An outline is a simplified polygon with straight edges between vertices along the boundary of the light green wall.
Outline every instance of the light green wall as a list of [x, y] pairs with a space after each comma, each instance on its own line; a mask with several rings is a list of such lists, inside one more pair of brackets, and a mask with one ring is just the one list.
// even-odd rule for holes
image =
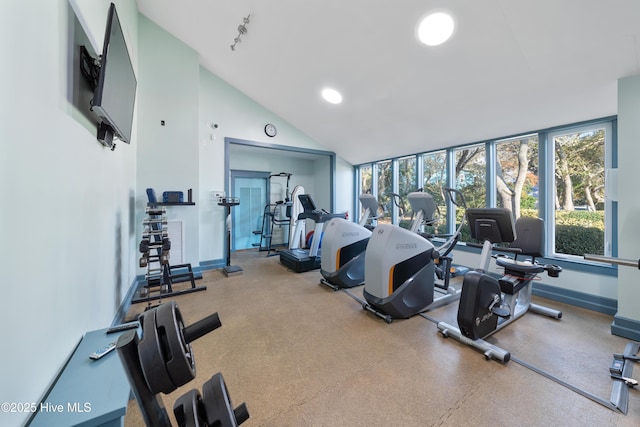
[[[200, 140], [199, 148], [200, 176], [199, 208], [200, 216], [200, 261], [221, 259], [223, 255], [224, 247], [221, 243], [224, 237], [224, 209], [218, 206], [211, 198], [211, 192], [217, 190], [229, 190], [224, 188], [224, 143], [225, 137], [260, 143], [324, 151], [327, 150], [305, 134], [205, 69], [201, 68], [199, 98], [200, 112], [199, 120]], [[294, 173], [291, 183], [291, 190], [295, 184], [305, 185], [305, 189], [312, 187], [329, 206], [328, 185], [324, 176], [321, 181], [314, 175], [321, 167], [303, 168], [294, 162], [288, 167], [279, 165], [277, 161], [251, 156], [252, 158], [238, 159], [230, 158], [230, 168], [278, 172], [282, 170]], [[336, 196], [345, 206], [337, 208], [345, 210], [349, 209], [352, 195], [348, 190], [352, 187], [353, 175], [353, 167], [344, 161], [338, 161], [336, 169], [345, 180], [336, 190]], [[268, 138], [263, 131], [265, 123], [274, 123], [279, 132], [275, 138]], [[219, 126], [214, 129], [211, 125], [215, 123]]]
[[[195, 196], [199, 191], [199, 157], [198, 125], [199, 103], [199, 75], [198, 54], [145, 17], [140, 14], [139, 23], [139, 39], [138, 142], [136, 146], [138, 154], [136, 212], [137, 236], [141, 237], [144, 211], [147, 201], [146, 188], [153, 188], [160, 200], [164, 191], [183, 191], [186, 199], [188, 189], [192, 189]], [[198, 243], [199, 237], [199, 203], [195, 206], [179, 207], [167, 207], [167, 217], [171, 220], [176, 219], [183, 220], [185, 233], [184, 261], [197, 266], [199, 259]], [[138, 274], [143, 274], [144, 270], [140, 269]]]
[[[139, 68], [138, 166], [137, 171], [136, 223], [141, 224], [147, 199], [145, 189], [149, 187], [154, 188], [158, 197], [167, 190], [186, 191], [192, 187], [196, 206], [166, 208], [168, 219], [183, 220], [186, 231], [185, 242], [185, 261], [197, 266], [199, 262], [221, 260], [224, 256], [224, 210], [211, 197], [212, 191], [228, 191], [224, 186], [224, 137], [267, 143], [271, 142], [279, 145], [324, 150], [321, 146], [307, 136], [214, 75], [199, 66], [196, 52], [141, 15], [139, 22], [140, 63]], [[230, 167], [256, 170], [268, 170], [271, 166], [248, 157]], [[313, 168], [298, 168], [295, 179], [314, 183]], [[274, 123], [278, 128], [278, 135], [268, 141], [263, 130], [265, 123]], [[352, 171], [351, 166], [342, 162], [342, 168]], [[142, 227], [138, 225], [137, 236], [141, 235]], [[320, 184], [324, 192], [329, 186]], [[144, 274], [140, 268], [137, 274]]]
[[[618, 257], [636, 260], [640, 258], [640, 197], [638, 197], [638, 162], [640, 158], [640, 76], [635, 76], [618, 80], [618, 159], [619, 163], [618, 182], [619, 207], [618, 216]], [[620, 267], [618, 275], [618, 317], [640, 322], [640, 273], [637, 268]]]
[[[69, 38], [72, 12], [66, 0], [5, 0], [0, 3], [0, 50], [4, 59], [0, 71], [0, 195], [2, 202], [0, 213], [1, 234], [0, 255], [2, 270], [2, 306], [0, 320], [3, 352], [0, 361], [0, 402], [38, 402], [82, 336], [84, 332], [109, 326], [135, 275], [133, 248], [135, 244], [132, 203], [135, 192], [136, 139], [131, 145], [119, 144], [113, 153], [96, 141], [95, 129], [79, 121], [69, 101]], [[99, 18], [87, 29], [102, 41], [109, 1], [86, 0], [76, 2], [80, 11]], [[116, 1], [119, 14], [131, 37], [129, 42], [135, 56], [137, 44], [137, 10], [134, 0]], [[29, 414], [11, 414], [1, 413], [0, 425], [22, 425]]]
[[[0, 70], [1, 99], [0, 124], [0, 194], [5, 204], [0, 211], [0, 220], [4, 226], [0, 248], [3, 268], [3, 308], [0, 315], [5, 352], [0, 363], [0, 397], [3, 402], [39, 402], [84, 332], [109, 326], [140, 270], [137, 265], [141, 225], [146, 198], [144, 188], [153, 187], [160, 197], [163, 190], [193, 190], [196, 207], [169, 208], [169, 216], [183, 219], [187, 228], [185, 257], [191, 263], [223, 257], [224, 210], [210, 202], [210, 191], [224, 188], [224, 135], [247, 140], [264, 140], [263, 124], [270, 121], [279, 127], [279, 144], [323, 150], [317, 143], [198, 65], [198, 54], [137, 13], [135, 0], [115, 0], [139, 82], [134, 132], [131, 145], [118, 143], [113, 153], [97, 142], [93, 125], [70, 104], [69, 94], [74, 8], [96, 50], [100, 53], [109, 0], [10, 0], [0, 3], [0, 44], [6, 63]], [[20, 425], [28, 418], [25, 414], [2, 415], [1, 425]], [[206, 125], [210, 120], [221, 124], [216, 139], [211, 139]], [[340, 167], [347, 170], [351, 167], [343, 162]]]

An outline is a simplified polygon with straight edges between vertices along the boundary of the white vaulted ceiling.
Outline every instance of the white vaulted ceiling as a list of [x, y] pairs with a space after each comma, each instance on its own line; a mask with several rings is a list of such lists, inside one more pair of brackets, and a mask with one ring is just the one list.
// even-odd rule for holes
[[[349, 162], [356, 164], [617, 114], [617, 79], [640, 74], [640, 0], [439, 0], [322, 0], [137, 0], [140, 12], [199, 53], [201, 65]], [[419, 43], [415, 35], [417, 22], [427, 11], [445, 8], [454, 14], [458, 28], [451, 40], [435, 48]], [[321, 99], [320, 91], [327, 85], [343, 93], [343, 102], [336, 106]], [[230, 49], [243, 18], [250, 14], [250, 21], [234, 52]]]

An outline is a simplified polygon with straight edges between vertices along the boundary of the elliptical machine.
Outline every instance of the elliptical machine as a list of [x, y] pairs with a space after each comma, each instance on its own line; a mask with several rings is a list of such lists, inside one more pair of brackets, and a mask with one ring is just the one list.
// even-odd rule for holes
[[[486, 341], [484, 339], [521, 317], [529, 310], [557, 319], [563, 317], [560, 311], [531, 303], [532, 281], [540, 273], [544, 271], [551, 277], [558, 277], [562, 269], [557, 265], [537, 263], [536, 257], [542, 257], [544, 250], [544, 220], [537, 218], [520, 217], [514, 224], [509, 210], [502, 208], [487, 208], [483, 209], [468, 209], [466, 213], [471, 232], [471, 237], [479, 241], [483, 241], [480, 268], [469, 272], [464, 277], [457, 317], [459, 328], [440, 321], [437, 327], [444, 337], [450, 337], [482, 351], [486, 359], [494, 358], [507, 363], [510, 359], [509, 352]], [[503, 256], [496, 257], [497, 266], [504, 268], [504, 274], [499, 280], [487, 274], [491, 257], [492, 250], [530, 256], [530, 260], [520, 261]], [[511, 243], [509, 248], [492, 247], [494, 243]]]
[[[411, 205], [414, 215], [410, 230], [391, 225], [382, 224], [375, 228], [369, 241], [365, 255], [365, 283], [363, 308], [389, 323], [395, 318], [405, 319], [422, 312], [451, 303], [460, 297], [459, 290], [449, 286], [448, 280], [443, 284], [436, 284], [436, 262], [441, 256], [441, 251], [448, 254], [457, 242], [464, 220], [450, 239], [437, 249], [430, 240], [418, 232], [425, 219], [432, 218], [437, 206], [431, 195], [424, 191], [411, 192], [407, 197]], [[446, 197], [456, 206], [464, 206], [464, 198], [460, 192], [451, 188], [445, 188]]]
[[375, 221], [378, 207], [377, 199], [372, 194], [360, 194], [359, 199], [364, 211], [358, 224], [342, 218], [333, 218], [326, 225], [323, 238], [323, 255], [321, 259], [321, 273], [323, 277], [320, 283], [336, 290], [355, 287], [364, 284], [365, 251], [373, 228], [368, 221]]

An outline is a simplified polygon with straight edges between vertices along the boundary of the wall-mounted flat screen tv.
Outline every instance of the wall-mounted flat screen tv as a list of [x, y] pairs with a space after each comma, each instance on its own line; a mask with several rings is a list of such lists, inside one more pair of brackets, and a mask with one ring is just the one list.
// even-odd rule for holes
[[100, 60], [100, 69], [92, 103], [92, 109], [102, 121], [98, 126], [98, 140], [108, 146], [112, 146], [112, 140], [115, 136], [120, 140], [127, 143], [131, 142], [137, 82], [115, 5], [112, 2], [109, 8], [102, 54]]

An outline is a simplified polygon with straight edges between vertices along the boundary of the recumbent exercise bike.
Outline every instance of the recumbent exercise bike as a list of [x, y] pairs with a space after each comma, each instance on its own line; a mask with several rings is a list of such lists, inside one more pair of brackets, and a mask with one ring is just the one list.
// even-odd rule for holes
[[[550, 277], [558, 277], [562, 269], [557, 265], [537, 263], [536, 257], [542, 257], [544, 250], [544, 222], [541, 218], [520, 217], [514, 225], [510, 211], [503, 208], [467, 209], [467, 216], [472, 238], [483, 242], [481, 256], [480, 268], [469, 272], [464, 276], [457, 317], [459, 329], [445, 322], [439, 322], [437, 327], [444, 337], [452, 337], [483, 352], [487, 359], [493, 358], [506, 363], [511, 357], [509, 352], [484, 340], [491, 335], [530, 311], [557, 319], [562, 318], [562, 312], [535, 304], [531, 302], [532, 281], [545, 270]], [[496, 256], [496, 266], [504, 268], [504, 275], [498, 280], [487, 273], [493, 251], [510, 252], [516, 254], [514, 259], [504, 256]], [[525, 261], [517, 261], [517, 254], [532, 257]], [[510, 243], [508, 248], [493, 247], [493, 244]]]

